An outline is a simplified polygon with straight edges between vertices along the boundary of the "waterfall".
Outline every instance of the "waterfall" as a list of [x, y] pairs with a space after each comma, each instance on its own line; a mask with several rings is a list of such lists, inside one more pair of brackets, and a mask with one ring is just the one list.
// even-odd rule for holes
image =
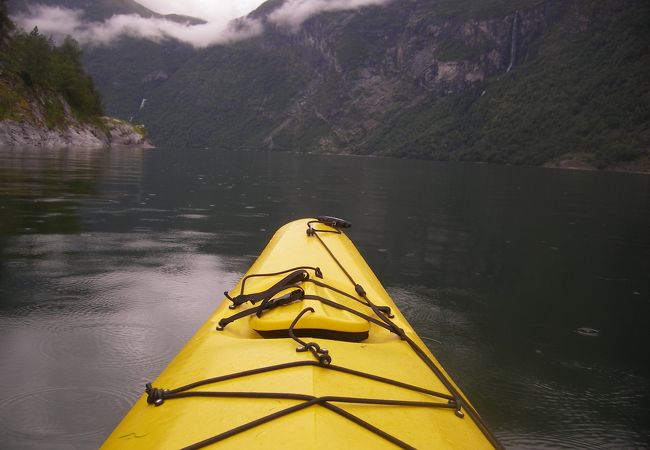
[[144, 107], [146, 103], [147, 99], [145, 98], [143, 98], [140, 105], [139, 109], [129, 117], [129, 122], [133, 122], [133, 121], [135, 117]]
[[514, 66], [516, 61], [517, 37], [518, 13], [519, 11], [515, 11], [513, 19], [512, 27], [511, 32], [510, 61], [508, 66], [505, 73], [509, 73]]

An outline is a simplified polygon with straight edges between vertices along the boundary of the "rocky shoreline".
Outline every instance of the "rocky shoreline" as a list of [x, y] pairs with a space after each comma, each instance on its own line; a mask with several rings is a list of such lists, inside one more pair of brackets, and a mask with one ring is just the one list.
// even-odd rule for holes
[[543, 166], [547, 168], [573, 170], [600, 171], [619, 172], [643, 174], [650, 174], [650, 155], [644, 156], [632, 161], [625, 161], [616, 163], [616, 164], [603, 167], [599, 167], [594, 161], [593, 155], [585, 153], [568, 153], [559, 157], [546, 162]]
[[[144, 126], [136, 125], [111, 117], [101, 117], [88, 121], [82, 121], [78, 119], [65, 99], [60, 95], [48, 90], [35, 88], [29, 91], [16, 105], [13, 111], [0, 120], [0, 146], [26, 146], [46, 148], [65, 148], [69, 147], [102, 148], [128, 146], [135, 146], [149, 148], [153, 147], [147, 136], [147, 132]], [[1, 80], [11, 89], [15, 88], [16, 81], [8, 77]], [[56, 120], [52, 120], [52, 110], [57, 112]]]
[[139, 127], [108, 117], [101, 117], [101, 125], [76, 123], [68, 125], [62, 128], [51, 128], [28, 122], [20, 122], [13, 120], [6, 120], [0, 121], [0, 146], [29, 146], [47, 148], [79, 147], [88, 148], [105, 148], [110, 147], [133, 146], [148, 148], [154, 148], [144, 132], [140, 131]]

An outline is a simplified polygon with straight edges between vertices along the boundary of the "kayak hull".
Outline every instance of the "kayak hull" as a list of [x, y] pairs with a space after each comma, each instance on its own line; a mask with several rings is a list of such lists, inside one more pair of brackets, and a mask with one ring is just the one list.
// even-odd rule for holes
[[[202, 442], [220, 448], [249, 449], [293, 448], [316, 449], [375, 448], [493, 448], [498, 446], [470, 404], [408, 323], [351, 241], [338, 229], [312, 219], [290, 222], [278, 231], [239, 284], [230, 291], [228, 297], [242, 300], [248, 293], [272, 290], [275, 283], [285, 275], [261, 276], [303, 267], [309, 278], [273, 295], [274, 300], [292, 291], [302, 297], [258, 314], [247, 314], [264, 302], [247, 302], [230, 309], [234, 303], [225, 298], [222, 303], [152, 384], [152, 389], [171, 390], [196, 382], [214, 381], [185, 389], [180, 397], [167, 398], [160, 393], [159, 406], [154, 405], [158, 391], [142, 396], [105, 442], [103, 448], [187, 448]], [[332, 331], [341, 339], [324, 338], [313, 330]], [[283, 338], [263, 338], [263, 333], [273, 331]], [[355, 343], [354, 334], [365, 333], [364, 340]], [[377, 306], [391, 311], [379, 316]], [[362, 287], [363, 295], [355, 291], [355, 284]], [[325, 354], [331, 361], [318, 361]], [[388, 322], [400, 332], [391, 332]], [[243, 316], [228, 322], [236, 313]]]

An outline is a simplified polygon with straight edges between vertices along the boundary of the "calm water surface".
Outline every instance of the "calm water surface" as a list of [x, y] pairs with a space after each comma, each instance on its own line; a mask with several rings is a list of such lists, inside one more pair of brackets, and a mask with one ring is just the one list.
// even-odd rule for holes
[[[355, 224], [349, 234], [406, 315], [508, 448], [650, 448], [650, 176], [628, 174], [575, 172], [516, 167], [468, 165], [381, 159], [179, 149], [44, 152], [18, 149], [0, 151], [0, 446], [15, 449], [97, 448], [139, 395], [145, 383], [153, 380], [222, 299], [220, 293], [232, 287], [279, 226], [292, 219], [319, 214], [339, 215]], [[597, 337], [580, 334], [582, 327], [598, 330]]]

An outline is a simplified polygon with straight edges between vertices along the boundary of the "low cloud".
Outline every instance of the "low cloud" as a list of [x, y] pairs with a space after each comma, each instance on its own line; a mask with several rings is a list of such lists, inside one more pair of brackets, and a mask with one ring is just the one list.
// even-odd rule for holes
[[[173, 39], [198, 48], [219, 44], [226, 44], [250, 38], [261, 34], [264, 28], [261, 21], [244, 17], [233, 20], [230, 16], [210, 17], [207, 23], [200, 24], [182, 23], [162, 18], [146, 18], [136, 15], [115, 15], [102, 22], [91, 22], [83, 19], [84, 14], [82, 10], [40, 5], [31, 7], [28, 11], [11, 17], [21, 28], [29, 31], [35, 27], [43, 34], [52, 36], [55, 40], [60, 41], [67, 36], [71, 36], [84, 45], [110, 45], [124, 37], [145, 39], [157, 42]], [[373, 5], [382, 5], [391, 0], [286, 0], [283, 5], [271, 13], [268, 17], [269, 22], [296, 32], [306, 20], [322, 12], [352, 10]]]
[[286, 0], [281, 7], [272, 12], [269, 16], [269, 20], [274, 23], [281, 26], [285, 26], [295, 31], [308, 19], [322, 12], [329, 12], [351, 10], [359, 9], [364, 7], [376, 5], [385, 5], [389, 0]]
[[83, 11], [56, 7], [40, 6], [33, 7], [26, 13], [20, 14], [11, 18], [22, 28], [29, 31], [36, 26], [42, 34], [49, 35], [60, 42], [65, 36], [71, 36], [84, 45], [110, 45], [122, 37], [140, 38], [158, 42], [174, 39], [198, 48], [219, 44], [223, 44], [245, 39], [258, 35], [262, 32], [262, 25], [255, 21], [244, 19], [225, 22], [213, 21], [202, 24], [181, 23], [161, 18], [146, 18], [136, 15], [115, 15], [102, 22], [91, 22], [83, 20]]
[[263, 0], [138, 0], [139, 3], [152, 10], [162, 14], [180, 14], [200, 18], [209, 22], [219, 21], [224, 22], [245, 16], [265, 1]]

